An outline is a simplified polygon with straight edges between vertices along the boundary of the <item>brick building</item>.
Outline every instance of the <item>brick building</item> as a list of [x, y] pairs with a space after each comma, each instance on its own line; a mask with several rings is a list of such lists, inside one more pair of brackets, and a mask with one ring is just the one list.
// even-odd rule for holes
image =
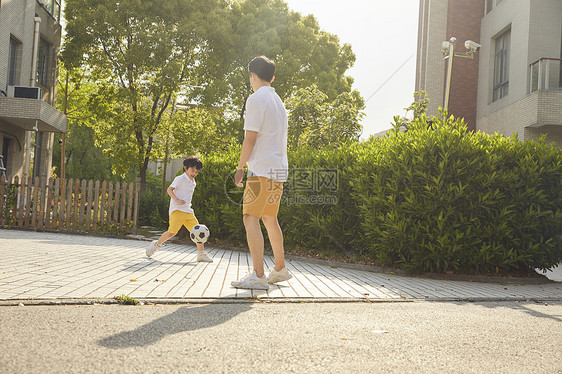
[[491, 133], [498, 132], [508, 136], [516, 132], [521, 140], [535, 138], [545, 133], [548, 141], [553, 141], [562, 147], [562, 0], [420, 0], [420, 14], [416, 79], [416, 91], [426, 90], [430, 99], [429, 114], [436, 114], [438, 107], [443, 107], [445, 97], [448, 60], [444, 60], [441, 53], [442, 43], [454, 36], [457, 40], [456, 51], [465, 53], [464, 42], [469, 39], [481, 44], [480, 50], [474, 54], [474, 59], [454, 58], [450, 91], [449, 112], [457, 117], [464, 117], [470, 129]]
[[56, 110], [57, 62], [61, 42], [60, 7], [61, 0], [0, 0], [0, 151], [2, 163], [8, 178], [17, 176], [21, 178], [29, 176], [44, 178], [50, 178], [54, 133], [66, 132], [67, 116]]

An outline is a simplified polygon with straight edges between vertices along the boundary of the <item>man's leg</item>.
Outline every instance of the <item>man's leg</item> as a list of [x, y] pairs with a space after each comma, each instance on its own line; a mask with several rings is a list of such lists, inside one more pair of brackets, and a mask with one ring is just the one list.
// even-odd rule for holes
[[250, 252], [252, 257], [253, 265], [255, 272], [258, 277], [264, 276], [264, 240], [260, 225], [259, 218], [251, 215], [245, 214], [243, 217], [243, 221], [245, 226], [248, 244]]
[[262, 219], [267, 230], [269, 239], [271, 244], [275, 260], [275, 265], [274, 270], [279, 271], [285, 267], [284, 252], [283, 238], [283, 234], [277, 218], [272, 216], [263, 216]]

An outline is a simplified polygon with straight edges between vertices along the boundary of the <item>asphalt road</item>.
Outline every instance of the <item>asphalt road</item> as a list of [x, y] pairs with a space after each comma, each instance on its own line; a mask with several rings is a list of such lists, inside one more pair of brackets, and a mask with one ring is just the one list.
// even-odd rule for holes
[[514, 302], [484, 303], [427, 302], [357, 303], [267, 303], [257, 302], [219, 303], [207, 304], [126, 306], [118, 305], [0, 306], [0, 372], [6, 373], [300, 373], [562, 373], [562, 303]]

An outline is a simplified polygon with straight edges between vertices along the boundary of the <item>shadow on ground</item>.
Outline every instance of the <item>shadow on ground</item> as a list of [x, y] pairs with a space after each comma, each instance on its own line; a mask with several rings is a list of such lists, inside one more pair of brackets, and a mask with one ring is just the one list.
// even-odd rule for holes
[[237, 315], [250, 310], [253, 303], [241, 303], [237, 304], [237, 308], [224, 308], [222, 303], [218, 302], [199, 305], [190, 305], [181, 307], [172, 313], [157, 319], [134, 330], [122, 332], [99, 340], [100, 345], [107, 348], [116, 348], [139, 347], [151, 345], [170, 335], [207, 328], [225, 323]]

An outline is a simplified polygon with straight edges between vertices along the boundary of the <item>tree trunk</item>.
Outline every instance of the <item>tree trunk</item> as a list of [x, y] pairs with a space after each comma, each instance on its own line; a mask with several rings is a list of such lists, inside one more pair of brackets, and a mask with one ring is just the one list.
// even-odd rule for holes
[[148, 156], [143, 163], [139, 170], [140, 183], [141, 191], [144, 191], [146, 187], [146, 178], [148, 163]]

